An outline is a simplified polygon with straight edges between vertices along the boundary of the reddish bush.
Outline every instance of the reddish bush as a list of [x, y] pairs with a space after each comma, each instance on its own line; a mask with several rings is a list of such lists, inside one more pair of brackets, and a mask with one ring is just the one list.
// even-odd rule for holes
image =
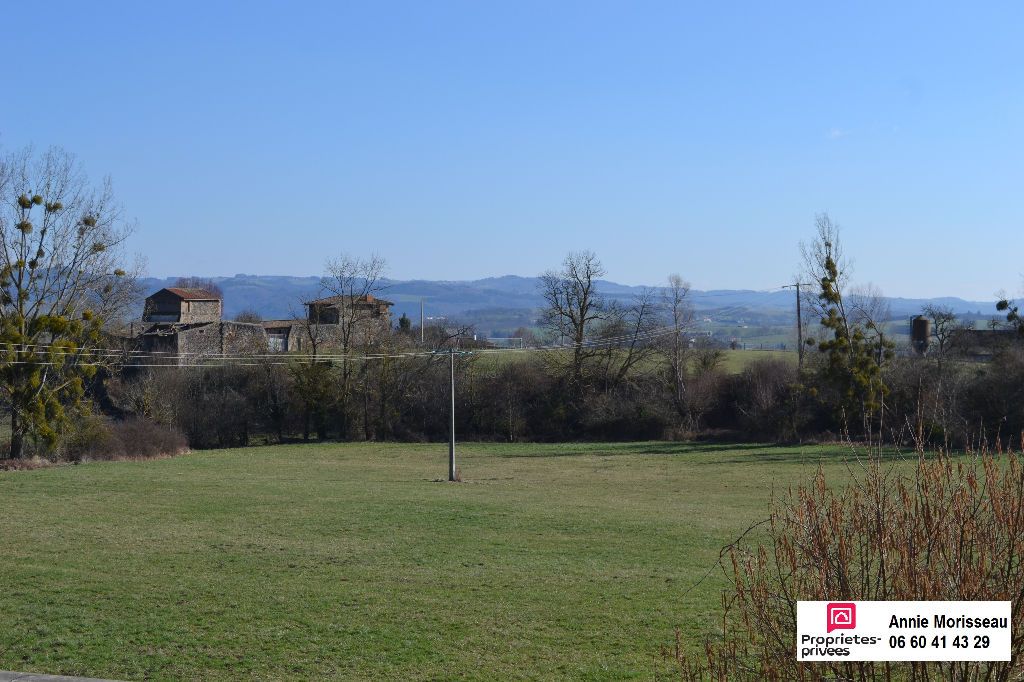
[[922, 455], [910, 475], [874, 460], [864, 465], [862, 476], [847, 487], [829, 488], [821, 471], [810, 485], [798, 488], [774, 506], [768, 521], [768, 540], [752, 551], [735, 546], [728, 551], [734, 588], [724, 596], [723, 632], [707, 641], [700, 654], [687, 653], [682, 646], [665, 654], [676, 661], [682, 680], [799, 680], [840, 679], [1001, 680], [1020, 679], [1024, 662], [1024, 620], [1018, 608], [1014, 613], [1011, 662], [967, 663], [808, 663], [795, 660], [796, 602], [800, 600], [1011, 600], [1018, 606], [1024, 596], [1024, 469], [1015, 455], [983, 455], [955, 460], [943, 455], [928, 460]]
[[113, 433], [121, 443], [124, 456], [131, 458], [147, 458], [182, 454], [188, 450], [187, 440], [183, 433], [176, 428], [158, 423], [142, 417], [135, 417], [123, 421], [115, 422], [112, 426]]

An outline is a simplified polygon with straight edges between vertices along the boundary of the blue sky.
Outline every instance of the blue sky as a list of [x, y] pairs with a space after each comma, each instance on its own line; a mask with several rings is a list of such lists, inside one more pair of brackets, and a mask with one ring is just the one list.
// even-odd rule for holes
[[504, 274], [533, 275], [557, 264], [569, 249], [593, 249], [616, 282], [656, 284], [678, 271], [700, 288], [771, 288], [788, 280], [798, 267], [798, 242], [811, 236], [815, 212], [828, 211], [842, 226], [859, 282], [873, 282], [890, 296], [956, 295], [987, 301], [1000, 287], [1015, 293], [1021, 287], [1024, 159], [1024, 4], [860, 3], [517, 2], [216, 3], [45, 3], [5, 30], [6, 93], [0, 113], [0, 146], [59, 145], [77, 153], [95, 179], [110, 174], [120, 199], [141, 224], [131, 248], [147, 257], [150, 275], [319, 274], [325, 258], [338, 252], [384, 254], [393, 278], [465, 279]]

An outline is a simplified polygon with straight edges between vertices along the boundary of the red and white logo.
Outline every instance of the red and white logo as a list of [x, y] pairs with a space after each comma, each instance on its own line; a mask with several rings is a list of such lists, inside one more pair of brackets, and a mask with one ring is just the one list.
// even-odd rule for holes
[[856, 604], [852, 602], [835, 602], [826, 604], [827, 626], [827, 633], [840, 629], [855, 629], [856, 625]]

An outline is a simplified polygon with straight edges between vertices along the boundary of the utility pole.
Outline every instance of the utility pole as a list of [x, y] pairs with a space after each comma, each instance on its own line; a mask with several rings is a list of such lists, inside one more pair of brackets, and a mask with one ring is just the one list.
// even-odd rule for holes
[[804, 348], [802, 328], [801, 301], [800, 286], [811, 286], [807, 283], [796, 282], [789, 285], [784, 285], [780, 288], [795, 288], [796, 296], [797, 327], [798, 341], [798, 370], [802, 370], [803, 366]]
[[421, 296], [420, 305], [420, 338], [421, 346], [424, 342], [424, 300]]
[[456, 481], [455, 446], [455, 375], [454, 370], [455, 350], [454, 345], [450, 350], [450, 395], [451, 399], [450, 412], [450, 431], [449, 454], [449, 481], [453, 482]]

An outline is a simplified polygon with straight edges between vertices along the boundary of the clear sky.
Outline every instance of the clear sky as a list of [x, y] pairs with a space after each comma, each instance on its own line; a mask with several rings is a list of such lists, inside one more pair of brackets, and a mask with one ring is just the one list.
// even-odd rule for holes
[[466, 279], [505, 274], [533, 275], [558, 263], [567, 250], [596, 250], [616, 282], [656, 284], [678, 271], [699, 288], [770, 288], [787, 281], [798, 266], [798, 241], [811, 237], [815, 212], [826, 210], [843, 226], [857, 281], [874, 283], [890, 296], [954, 295], [987, 301], [998, 288], [1018, 292], [1024, 267], [1024, 3], [510, 2], [254, 3], [52, 2], [5, 11], [3, 105], [0, 109], [0, 146], [61, 145], [77, 154], [95, 179], [110, 174], [120, 199], [141, 224], [131, 248], [146, 256], [151, 275], [319, 274], [329, 254], [380, 252], [394, 278]]

